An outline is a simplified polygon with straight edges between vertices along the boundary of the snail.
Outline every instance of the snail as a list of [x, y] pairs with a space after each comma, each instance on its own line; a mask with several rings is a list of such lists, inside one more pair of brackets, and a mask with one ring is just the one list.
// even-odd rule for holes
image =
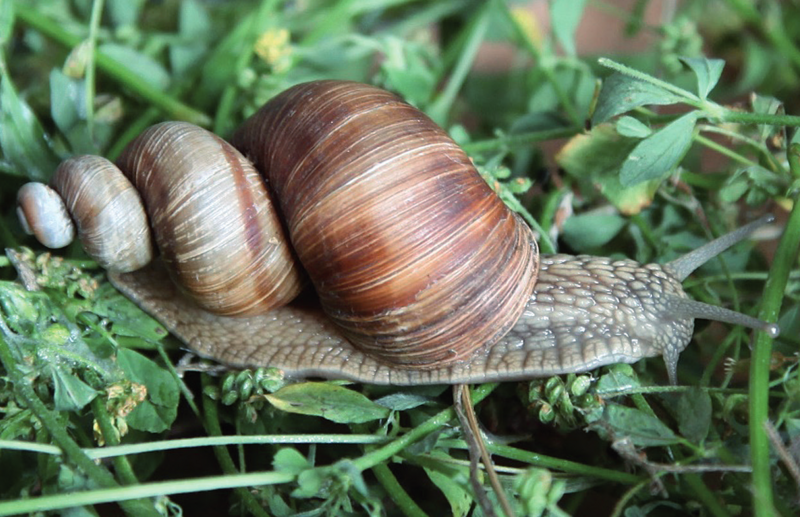
[[108, 272], [113, 284], [199, 354], [236, 367], [271, 366], [281, 368], [287, 376], [342, 378], [378, 384], [466, 383], [513, 380], [590, 370], [603, 365], [662, 355], [671, 381], [676, 382], [678, 356], [691, 339], [695, 318], [714, 319], [779, 334], [777, 325], [689, 299], [680, 284], [692, 271], [770, 220], [764, 217], [665, 265], [580, 255], [540, 255], [531, 230], [497, 198], [461, 149], [429, 118], [391, 93], [371, 86], [343, 81], [318, 81], [294, 86], [273, 98], [235, 133], [231, 144], [200, 128], [177, 122], [153, 125], [129, 145], [115, 165], [99, 156], [66, 159], [54, 174], [51, 185], [27, 184], [17, 195], [21, 220], [46, 246], [62, 246], [71, 239], [73, 219], [85, 248]]

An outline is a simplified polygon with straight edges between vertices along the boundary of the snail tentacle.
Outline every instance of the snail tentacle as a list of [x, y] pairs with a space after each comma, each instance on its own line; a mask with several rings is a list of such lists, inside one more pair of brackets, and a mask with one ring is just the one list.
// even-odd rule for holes
[[778, 324], [766, 322], [757, 318], [725, 308], [708, 304], [691, 299], [670, 297], [667, 301], [668, 305], [664, 315], [676, 318], [689, 318], [711, 320], [738, 325], [767, 333], [770, 337], [775, 338], [780, 337], [780, 328]]
[[[670, 295], [664, 298], [663, 318], [686, 319], [686, 318], [711, 320], [738, 325], [766, 332], [771, 338], [777, 338], [780, 334], [780, 328], [778, 324], [768, 322], [725, 308], [708, 304], [687, 298]], [[677, 259], [665, 264], [664, 268], [679, 281], [683, 281], [698, 268], [710, 260], [716, 257], [737, 243], [745, 239], [758, 229], [775, 221], [775, 216], [767, 214], [754, 221], [715, 239]]]
[[768, 224], [772, 223], [775, 219], [773, 215], [767, 214], [754, 221], [715, 239], [692, 251], [666, 264], [672, 271], [674, 276], [681, 282], [687, 278], [693, 272], [707, 262], [725, 251], [732, 246], [745, 239], [758, 229]]

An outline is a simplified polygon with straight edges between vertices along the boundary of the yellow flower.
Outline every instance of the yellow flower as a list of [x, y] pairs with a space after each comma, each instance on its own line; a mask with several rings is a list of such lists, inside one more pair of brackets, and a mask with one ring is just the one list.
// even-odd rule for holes
[[542, 44], [543, 36], [538, 20], [533, 13], [523, 8], [512, 9], [512, 15], [515, 22], [525, 36], [536, 48], [540, 48]]
[[260, 36], [255, 44], [254, 50], [256, 54], [277, 72], [288, 67], [289, 61], [288, 59], [291, 54], [290, 35], [288, 30], [284, 29], [269, 29]]

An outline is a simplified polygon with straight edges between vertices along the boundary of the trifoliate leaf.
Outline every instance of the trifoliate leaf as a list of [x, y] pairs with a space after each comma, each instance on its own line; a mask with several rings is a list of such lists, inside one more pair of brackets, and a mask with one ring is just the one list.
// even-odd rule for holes
[[599, 124], [617, 115], [645, 105], [668, 105], [685, 101], [685, 98], [654, 84], [616, 72], [604, 80], [598, 99], [597, 105], [592, 120], [593, 124]]
[[674, 121], [640, 142], [627, 157], [620, 172], [620, 182], [623, 186], [630, 187], [645, 181], [662, 178], [676, 167], [684, 157], [692, 142], [694, 128], [699, 114], [693, 111], [686, 114]]
[[690, 67], [697, 77], [698, 89], [698, 95], [701, 99], [705, 100], [710, 92], [716, 85], [720, 77], [726, 61], [719, 59], [713, 59], [689, 57], [681, 57], [680, 60]]
[[327, 383], [310, 382], [286, 386], [272, 394], [266, 395], [267, 400], [279, 409], [287, 412], [308, 415], [319, 416], [338, 423], [362, 423], [388, 417], [390, 410], [373, 402], [362, 394], [346, 388]]

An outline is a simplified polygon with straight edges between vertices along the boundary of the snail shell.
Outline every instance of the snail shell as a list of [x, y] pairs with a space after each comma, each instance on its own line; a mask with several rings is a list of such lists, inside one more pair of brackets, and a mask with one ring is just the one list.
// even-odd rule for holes
[[264, 174], [279, 203], [293, 247], [316, 289], [323, 309], [355, 345], [389, 363], [408, 365], [437, 365], [463, 360], [482, 346], [495, 344], [517, 321], [533, 288], [538, 268], [538, 250], [531, 232], [493, 193], [464, 152], [434, 122], [392, 94], [373, 87], [346, 82], [322, 81], [296, 86], [280, 94], [249, 119], [235, 135], [232, 143], [250, 157]]
[[78, 230], [78, 236], [88, 254], [94, 258], [106, 270], [118, 272], [128, 272], [140, 269], [149, 263], [154, 257], [154, 250], [151, 241], [147, 217], [137, 192], [133, 187], [110, 161], [102, 157], [85, 155], [68, 159], [62, 162], [54, 173], [51, 182], [54, 190], [62, 194], [68, 213], [72, 215]]
[[200, 307], [220, 315], [239, 316], [262, 314], [289, 302], [299, 294], [304, 282], [303, 274], [296, 264], [276, 211], [258, 172], [237, 150], [216, 135], [187, 123], [173, 122], [158, 124], [147, 129], [126, 148], [118, 160], [118, 165], [142, 197], [143, 206], [149, 215], [155, 241], [163, 261], [174, 280]]
[[[757, 321], [689, 300], [679, 284], [701, 263], [744, 237], [756, 227], [752, 224], [686, 257], [663, 266], [597, 257], [554, 255], [540, 258], [530, 230], [509, 211], [480, 177], [467, 156], [425, 115], [384, 90], [351, 82], [322, 81], [298, 85], [277, 96], [244, 124], [232, 140], [264, 176], [265, 184], [241, 153], [214, 135], [181, 122], [155, 125], [134, 141], [119, 160], [120, 168], [141, 195], [162, 259], [139, 271], [109, 275], [116, 286], [201, 354], [237, 366], [276, 366], [295, 376], [343, 377], [368, 382], [402, 384], [506, 380], [585, 370], [613, 362], [633, 362], [647, 356], [663, 355], [674, 382], [678, 355], [690, 341], [695, 317], [715, 318], [778, 331]], [[301, 289], [304, 274], [295, 266], [295, 254], [318, 295], [319, 300], [282, 306]], [[272, 277], [274, 268], [258, 273], [262, 262], [275, 262], [282, 275]], [[283, 298], [276, 307], [264, 295], [274, 290]], [[70, 207], [75, 195], [55, 184]], [[73, 212], [82, 236], [87, 222]], [[265, 189], [277, 200], [280, 223]]]
[[40, 183], [32, 182], [26, 184], [19, 190], [17, 198], [17, 213], [22, 226], [26, 233], [34, 235], [40, 243], [51, 248], [60, 248], [66, 246], [74, 239], [75, 229], [65, 206], [58, 193], [46, 185]]

